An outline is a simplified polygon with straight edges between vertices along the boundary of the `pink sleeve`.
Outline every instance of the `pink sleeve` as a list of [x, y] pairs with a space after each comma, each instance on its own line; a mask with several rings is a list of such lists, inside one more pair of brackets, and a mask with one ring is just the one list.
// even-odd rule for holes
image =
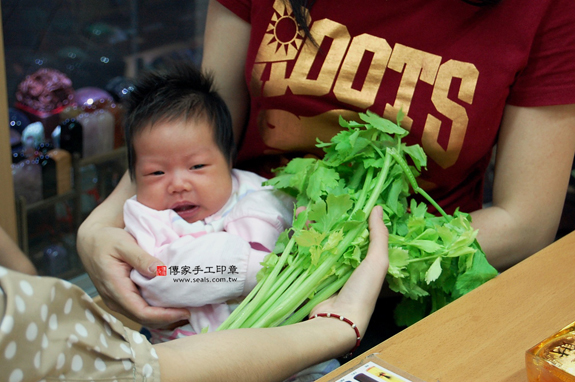
[[179, 237], [172, 228], [170, 211], [157, 211], [149, 208], [143, 205], [133, 198], [126, 201], [124, 205], [124, 215], [125, 229], [134, 237], [141, 248], [153, 256], [158, 257], [158, 254], [169, 244]]
[[242, 292], [242, 296], [246, 296], [254, 288], [257, 283], [256, 277], [258, 272], [262, 267], [261, 263], [266, 255], [270, 253], [270, 251], [253, 248], [253, 246], [250, 242], [250, 250], [247, 265], [246, 277], [244, 285], [244, 289]]
[[257, 243], [272, 251], [276, 241], [280, 233], [291, 226], [293, 215], [293, 199], [281, 192], [269, 189], [264, 189], [249, 193], [239, 202], [230, 214], [226, 217], [225, 226], [226, 231], [237, 235], [243, 238], [250, 243]]
[[293, 215], [293, 199], [283, 193], [269, 189], [265, 189], [250, 193], [242, 199], [226, 219], [225, 230], [230, 233], [241, 237], [249, 243], [251, 248], [248, 261], [247, 277], [244, 294], [248, 293], [256, 284], [255, 276], [261, 268], [260, 264], [265, 256], [274, 249], [278, 237], [284, 230], [291, 226]]

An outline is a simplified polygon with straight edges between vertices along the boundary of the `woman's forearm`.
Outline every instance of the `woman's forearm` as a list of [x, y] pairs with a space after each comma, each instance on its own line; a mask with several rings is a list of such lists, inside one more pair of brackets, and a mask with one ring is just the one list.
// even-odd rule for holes
[[[247, 381], [252, 382], [263, 381], [267, 382], [284, 380], [297, 372], [320, 362], [343, 355], [355, 345], [355, 334], [348, 324], [332, 318], [318, 318], [297, 324], [282, 327], [263, 329], [240, 329], [202, 334], [160, 344], [154, 346], [159, 358], [162, 381], [176, 382], [181, 381]], [[220, 364], [221, 368], [213, 367]]]
[[13, 270], [32, 275], [36, 275], [37, 272], [32, 262], [22, 251], [18, 246], [2, 228], [0, 228], [0, 265]]
[[558, 105], [541, 107], [506, 107], [497, 146], [493, 190], [493, 206], [473, 213], [473, 226], [479, 230], [478, 238], [491, 264], [501, 271], [524, 259], [549, 244], [554, 240], [562, 213], [575, 151], [575, 105]]
[[477, 239], [486, 255], [489, 262], [500, 271], [502, 271], [521, 261], [553, 241], [554, 236], [552, 227], [544, 227], [536, 225], [532, 227], [503, 208], [495, 206], [476, 211], [472, 215], [474, 228], [478, 229], [478, 235]]

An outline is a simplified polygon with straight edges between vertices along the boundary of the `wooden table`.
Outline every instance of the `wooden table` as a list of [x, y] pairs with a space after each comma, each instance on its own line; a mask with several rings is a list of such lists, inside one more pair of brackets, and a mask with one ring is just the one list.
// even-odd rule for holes
[[525, 351], [575, 320], [575, 233], [574, 231], [478, 288], [350, 361], [318, 381], [328, 381], [345, 371], [352, 369], [369, 355], [373, 354], [394, 366], [428, 382], [523, 382], [527, 380], [525, 368]]

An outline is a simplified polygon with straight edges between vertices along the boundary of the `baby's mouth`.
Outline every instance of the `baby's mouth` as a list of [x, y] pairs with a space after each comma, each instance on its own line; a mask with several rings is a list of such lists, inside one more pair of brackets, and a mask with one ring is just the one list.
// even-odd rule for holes
[[171, 209], [178, 214], [181, 218], [190, 223], [194, 222], [199, 219], [197, 219], [198, 215], [201, 211], [201, 206], [191, 203], [182, 201], [173, 205]]
[[198, 206], [191, 204], [185, 204], [187, 205], [183, 205], [177, 206], [173, 208], [172, 209], [177, 213], [184, 212], [195, 208]]

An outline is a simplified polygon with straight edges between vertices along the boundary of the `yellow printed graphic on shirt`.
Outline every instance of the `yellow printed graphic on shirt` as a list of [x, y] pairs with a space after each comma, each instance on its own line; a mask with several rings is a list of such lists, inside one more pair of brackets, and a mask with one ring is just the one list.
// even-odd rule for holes
[[[455, 164], [459, 156], [469, 121], [465, 107], [447, 97], [453, 81], [460, 82], [457, 100], [465, 104], [472, 104], [479, 74], [477, 68], [472, 63], [450, 60], [443, 62], [441, 56], [399, 44], [392, 46], [383, 38], [367, 34], [351, 36], [346, 26], [330, 19], [310, 20], [310, 32], [319, 47], [325, 39], [330, 41], [329, 49], [321, 54], [315, 45], [304, 42], [304, 35], [297, 25], [291, 11], [282, 0], [275, 0], [274, 12], [260, 46], [253, 69], [251, 88], [253, 94], [268, 97], [280, 96], [290, 92], [296, 95], [315, 96], [321, 97], [331, 93], [342, 103], [350, 105], [350, 109], [368, 109], [393, 120], [401, 108], [406, 115], [402, 122], [403, 127], [409, 130], [413, 122], [409, 115], [409, 110], [418, 85], [423, 83], [432, 86], [431, 100], [436, 112], [452, 122], [447, 127], [435, 116], [428, 114], [423, 124], [422, 145], [429, 157], [442, 167], [447, 168]], [[304, 149], [313, 153], [317, 138], [327, 142], [338, 130], [338, 118], [341, 113], [348, 120], [357, 116], [354, 111], [337, 109], [319, 115], [302, 117], [282, 110], [265, 110], [258, 117], [261, 136], [268, 147], [289, 151]], [[402, 75], [394, 102], [378, 106], [382, 110], [374, 109], [376, 96], [385, 82], [385, 71], [393, 71]], [[372, 55], [371, 62], [361, 86], [353, 85], [358, 68], [365, 54]], [[442, 129], [449, 129], [449, 138], [446, 145], [439, 145], [438, 140]], [[312, 75], [312, 67], [317, 67], [319, 61], [321, 68]], [[288, 63], [294, 68], [288, 73]], [[266, 71], [266, 81], [261, 80]]]

